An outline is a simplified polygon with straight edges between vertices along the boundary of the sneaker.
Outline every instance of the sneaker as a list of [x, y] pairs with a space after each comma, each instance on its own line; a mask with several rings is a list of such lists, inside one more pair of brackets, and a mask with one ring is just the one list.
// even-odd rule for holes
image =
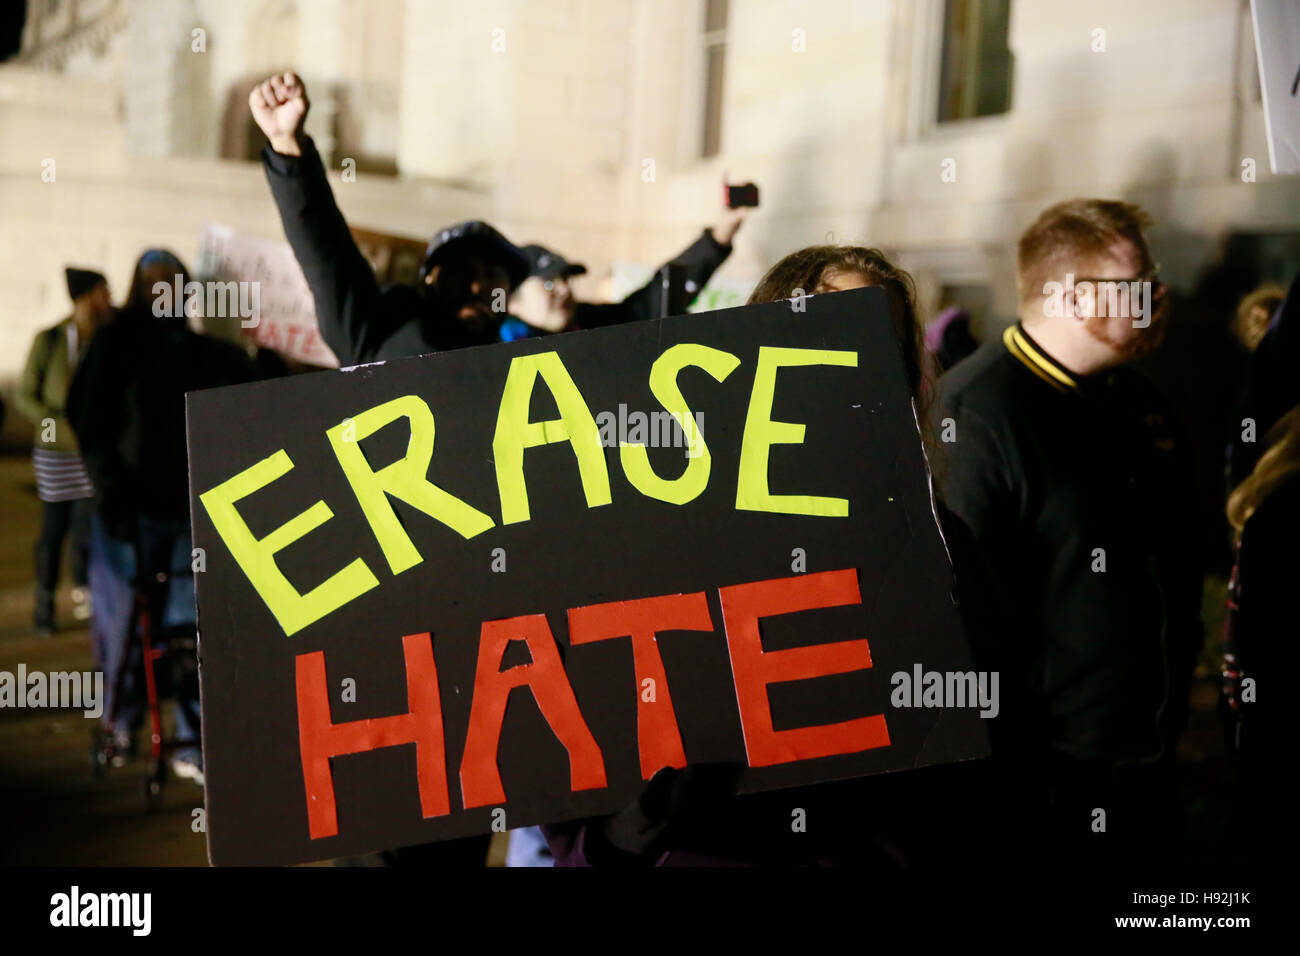
[[73, 610], [74, 618], [79, 621], [86, 621], [91, 617], [92, 613], [91, 593], [88, 587], [77, 586], [72, 589], [71, 594], [74, 606]]
[[120, 728], [113, 732], [111, 764], [114, 768], [125, 766], [134, 755], [135, 745], [134, 735], [128, 729]]
[[174, 774], [178, 777], [192, 780], [200, 786], [204, 786], [204, 773], [202, 768], [193, 760], [182, 758], [173, 758], [171, 762], [171, 768]]

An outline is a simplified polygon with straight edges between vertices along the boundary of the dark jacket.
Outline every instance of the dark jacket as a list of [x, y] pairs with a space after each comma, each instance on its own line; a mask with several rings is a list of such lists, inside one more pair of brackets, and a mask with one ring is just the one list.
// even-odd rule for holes
[[[576, 328], [593, 328], [622, 323], [662, 317], [663, 291], [658, 269], [648, 283], [618, 303], [600, 304], [580, 302], [576, 304], [573, 323]], [[707, 227], [694, 242], [666, 264], [683, 266], [687, 302], [692, 302], [732, 251], [732, 246], [719, 244]]]
[[1243, 527], [1239, 556], [1239, 578], [1240, 586], [1234, 643], [1243, 676], [1256, 680], [1256, 701], [1243, 703], [1239, 758], [1261, 764], [1275, 760], [1283, 748], [1284, 729], [1290, 726], [1282, 706], [1289, 698], [1276, 691], [1294, 673], [1296, 621], [1295, 590], [1300, 578], [1300, 555], [1295, 546], [1300, 537], [1300, 477], [1293, 476], [1266, 497]]
[[88, 471], [95, 486], [98, 510], [110, 534], [122, 540], [134, 540], [136, 516], [143, 515], [162, 520], [189, 521], [189, 502], [185, 394], [190, 391], [251, 381], [255, 376], [253, 362], [240, 347], [192, 332], [181, 318], [122, 313], [97, 332], [71, 383], [66, 413], [75, 432]]
[[1203, 639], [1199, 616], [1201, 572], [1197, 556], [1189, 446], [1155, 387], [1136, 371], [1125, 366], [1080, 379], [1055, 362], [1017, 325], [951, 370], [940, 383], [938, 433], [951, 426], [940, 483], [947, 505], [966, 522], [980, 551], [1004, 627], [997, 653], [1004, 701], [1000, 718], [1003, 756], [1015, 752], [1027, 758], [1027, 766], [1046, 769], [1048, 760], [1103, 770], [1168, 761], [1185, 723], [1190, 678]]
[[304, 137], [301, 157], [285, 156], [265, 147], [262, 154], [264, 167], [285, 233], [312, 292], [321, 336], [344, 367], [496, 341], [495, 332], [488, 337], [474, 335], [455, 319], [440, 312], [434, 299], [412, 286], [398, 285], [381, 290], [371, 267], [358, 248], [332, 195], [320, 157], [310, 137]]

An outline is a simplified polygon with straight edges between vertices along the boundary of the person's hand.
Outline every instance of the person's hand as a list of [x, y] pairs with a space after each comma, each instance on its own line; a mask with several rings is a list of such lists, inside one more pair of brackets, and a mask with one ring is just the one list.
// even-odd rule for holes
[[252, 114], [259, 127], [267, 137], [274, 151], [289, 156], [301, 156], [301, 138], [303, 125], [310, 106], [302, 80], [295, 73], [285, 73], [272, 76], [254, 88], [249, 95], [249, 103]]
[[[715, 240], [721, 245], [730, 246], [736, 233], [754, 207], [742, 207], [732, 208], [725, 205], [716, 223], [709, 228]], [[725, 197], [728, 182], [725, 172], [722, 183]]]
[[660, 855], [673, 847], [674, 838], [707, 825], [712, 817], [723, 810], [735, 796], [742, 767], [735, 763], [703, 763], [680, 769], [665, 767], [656, 772], [633, 803], [607, 819], [601, 829], [602, 841], [615, 852], [605, 854], [608, 862], [653, 864]]
[[731, 245], [735, 235], [751, 211], [752, 207], [726, 208], [715, 224], [710, 228], [714, 239], [720, 244], [726, 246]]

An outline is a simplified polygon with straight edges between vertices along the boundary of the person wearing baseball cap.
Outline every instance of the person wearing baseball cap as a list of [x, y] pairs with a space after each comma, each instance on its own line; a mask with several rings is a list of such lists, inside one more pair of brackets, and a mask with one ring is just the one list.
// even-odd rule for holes
[[[617, 303], [594, 303], [577, 301], [569, 280], [588, 271], [585, 265], [571, 262], [558, 253], [539, 245], [524, 246], [531, 265], [527, 280], [519, 285], [511, 301], [511, 317], [502, 325], [501, 336], [503, 340], [547, 333], [598, 327], [661, 317], [663, 291], [658, 270], [648, 283]], [[749, 212], [747, 207], [727, 207], [715, 225], [705, 229], [693, 243], [664, 265], [682, 266], [686, 295], [692, 301], [730, 254], [732, 240]]]
[[536, 243], [522, 247], [530, 266], [526, 280], [519, 285], [512, 300], [512, 313], [502, 324], [500, 338], [506, 341], [566, 330], [572, 324], [577, 305], [569, 279], [588, 272], [586, 265], [570, 262], [558, 253]]
[[509, 294], [527, 277], [530, 263], [524, 253], [489, 224], [479, 221], [462, 222], [437, 231], [429, 242], [417, 286], [401, 285], [381, 289], [370, 265], [360, 252], [329, 187], [322, 161], [311, 138], [302, 131], [309, 104], [303, 83], [295, 73], [272, 76], [249, 94], [252, 115], [270, 142], [261, 157], [286, 236], [312, 290], [321, 335], [343, 367], [498, 341], [501, 322], [506, 316]]

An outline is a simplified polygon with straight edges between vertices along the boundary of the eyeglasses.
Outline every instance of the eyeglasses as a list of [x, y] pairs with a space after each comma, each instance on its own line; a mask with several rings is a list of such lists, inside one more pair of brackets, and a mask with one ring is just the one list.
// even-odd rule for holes
[[1114, 277], [1106, 278], [1084, 277], [1075, 277], [1073, 281], [1075, 286], [1085, 282], [1097, 285], [1104, 283], [1114, 283], [1151, 282], [1154, 287], [1162, 288], [1166, 285], [1158, 278], [1160, 269], [1160, 263], [1154, 263], [1136, 277], [1128, 278], [1120, 278]]

